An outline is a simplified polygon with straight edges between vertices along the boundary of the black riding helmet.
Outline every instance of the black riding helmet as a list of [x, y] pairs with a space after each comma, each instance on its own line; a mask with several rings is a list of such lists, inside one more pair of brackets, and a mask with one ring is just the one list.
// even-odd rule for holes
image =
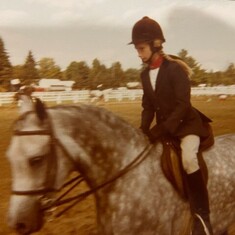
[[136, 44], [144, 42], [150, 43], [157, 39], [159, 39], [163, 42], [165, 42], [165, 39], [161, 28], [159, 24], [154, 20], [146, 16], [141, 19], [142, 20], [137, 21], [132, 30], [132, 41], [128, 44]]

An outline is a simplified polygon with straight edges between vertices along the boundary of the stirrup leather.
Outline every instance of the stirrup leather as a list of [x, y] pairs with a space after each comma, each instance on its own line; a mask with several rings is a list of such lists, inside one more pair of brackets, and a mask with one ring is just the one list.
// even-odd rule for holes
[[196, 216], [200, 221], [203, 227], [204, 231], [206, 235], [211, 235], [204, 221], [200, 215], [196, 213], [195, 214]]

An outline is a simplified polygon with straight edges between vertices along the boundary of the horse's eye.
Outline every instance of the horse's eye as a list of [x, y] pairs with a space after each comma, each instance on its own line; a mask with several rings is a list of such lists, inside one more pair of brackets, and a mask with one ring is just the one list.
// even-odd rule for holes
[[43, 163], [44, 157], [45, 156], [36, 156], [38, 157], [34, 157], [30, 159], [29, 160], [29, 165], [33, 167], [34, 166], [38, 166]]

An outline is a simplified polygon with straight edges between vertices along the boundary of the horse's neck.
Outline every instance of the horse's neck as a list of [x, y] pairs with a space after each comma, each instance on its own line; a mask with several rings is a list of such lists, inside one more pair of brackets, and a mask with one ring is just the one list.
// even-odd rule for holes
[[[56, 111], [51, 113], [54, 124], [56, 135], [66, 147], [69, 153], [75, 161], [79, 170], [87, 181], [92, 187], [99, 185], [125, 168], [129, 163], [135, 159], [138, 155], [146, 146], [148, 142], [142, 133], [117, 117], [112, 114], [93, 109], [93, 108], [82, 107], [80, 110], [72, 109], [69, 116], [63, 111], [61, 113]], [[72, 116], [71, 112], [76, 112]]]
[[[94, 147], [95, 151], [90, 154], [89, 166], [85, 168], [83, 173], [89, 184], [94, 187], [118, 175], [124, 169], [142, 152], [145, 147], [143, 144], [138, 146], [135, 144], [127, 143], [124, 145], [119, 141], [116, 145], [116, 147], [107, 145], [105, 149], [102, 145]], [[122, 147], [118, 147], [119, 144]]]

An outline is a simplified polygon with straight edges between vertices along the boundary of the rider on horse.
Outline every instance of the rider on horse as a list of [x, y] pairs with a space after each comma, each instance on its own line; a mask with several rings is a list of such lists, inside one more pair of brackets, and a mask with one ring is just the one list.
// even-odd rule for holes
[[[132, 31], [132, 40], [130, 44], [134, 44], [140, 58], [148, 66], [141, 72], [141, 77], [143, 89], [142, 107], [143, 107], [141, 122], [141, 129], [148, 137], [151, 142], [155, 143], [160, 137], [167, 136], [178, 140], [180, 144], [182, 163], [186, 177], [187, 192], [193, 219], [192, 235], [211, 235], [213, 234], [209, 216], [209, 204], [207, 188], [197, 157], [200, 145], [200, 143], [210, 135], [208, 128], [208, 124], [211, 120], [192, 106], [190, 99], [190, 82], [189, 78], [191, 74], [191, 70], [179, 57], [166, 55], [163, 51], [162, 43], [166, 42], [160, 25], [156, 21], [148, 17], [144, 17], [135, 24]], [[150, 126], [156, 114], [157, 124], [151, 128]]]

